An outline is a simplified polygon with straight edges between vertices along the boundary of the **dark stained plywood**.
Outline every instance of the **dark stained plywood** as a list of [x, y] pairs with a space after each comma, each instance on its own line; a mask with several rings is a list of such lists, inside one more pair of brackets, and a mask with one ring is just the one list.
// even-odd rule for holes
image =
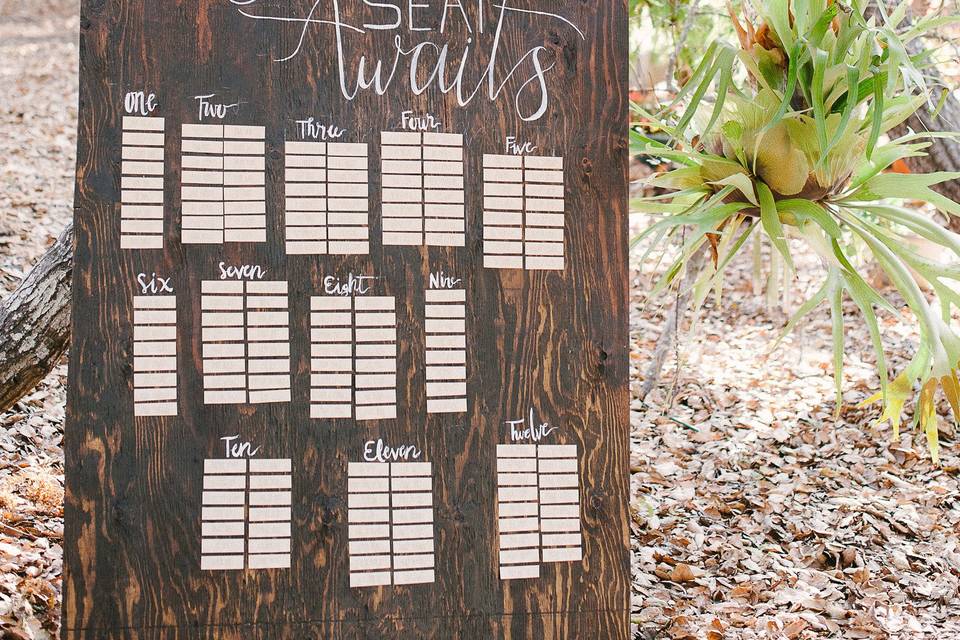
[[[75, 222], [74, 317], [68, 404], [64, 638], [627, 638], [629, 628], [626, 169], [626, 1], [469, 0], [458, 2], [381, 0], [184, 0], [169, 2], [83, 0], [81, 26], [81, 87]], [[498, 478], [498, 445], [528, 445], [531, 471]], [[535, 526], [516, 562], [500, 551], [507, 521]], [[380, 440], [400, 457], [393, 466], [359, 467]], [[380, 61], [382, 86], [356, 90], [359, 65], [370, 75]], [[372, 473], [386, 485], [349, 482]], [[385, 513], [387, 529], [366, 529]], [[526, 483], [533, 493], [502, 491]]]

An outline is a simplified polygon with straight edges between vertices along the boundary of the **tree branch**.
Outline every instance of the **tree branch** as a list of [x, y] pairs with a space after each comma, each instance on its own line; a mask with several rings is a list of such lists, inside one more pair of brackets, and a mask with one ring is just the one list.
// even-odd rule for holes
[[25, 278], [18, 288], [0, 303], [0, 412], [5, 411], [33, 389], [57, 364], [69, 345], [70, 337], [70, 305], [73, 259], [73, 227], [71, 223]]

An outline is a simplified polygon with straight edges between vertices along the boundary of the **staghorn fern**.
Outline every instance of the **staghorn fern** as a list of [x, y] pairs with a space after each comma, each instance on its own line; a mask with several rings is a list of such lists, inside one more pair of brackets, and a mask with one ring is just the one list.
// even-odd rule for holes
[[[843, 297], [848, 295], [861, 311], [876, 353], [882, 391], [869, 401], [883, 401], [883, 420], [889, 420], [898, 438], [903, 404], [920, 389], [914, 420], [924, 430], [933, 459], [939, 461], [936, 396], [938, 386], [949, 401], [955, 419], [960, 418], [960, 335], [950, 323], [951, 307], [960, 308], [960, 292], [951, 280], [960, 280], [960, 262], [940, 264], [915, 252], [903, 239], [906, 233], [916, 234], [960, 258], [960, 237], [918, 212], [896, 205], [896, 201], [923, 201], [948, 214], [960, 216], [960, 205], [936, 193], [930, 186], [960, 178], [960, 173], [909, 174], [885, 173], [897, 160], [923, 155], [934, 136], [957, 138], [949, 133], [915, 133], [887, 141], [885, 134], [933, 101], [923, 74], [928, 58], [910, 53], [912, 41], [957, 17], [934, 17], [911, 23], [906, 20], [908, 1], [888, 13], [883, 1], [863, 0], [845, 4], [828, 0], [750, 0], [760, 25], [742, 21], [729, 9], [740, 47], [713, 42], [690, 80], [671, 103], [653, 115], [636, 106], [635, 110], [671, 137], [666, 145], [634, 130], [634, 146], [643, 154], [671, 161], [677, 168], [652, 178], [650, 185], [670, 191], [666, 196], [642, 198], [636, 206], [657, 218], [635, 242], [650, 241], [650, 248], [663, 248], [684, 230], [679, 256], [655, 285], [654, 294], [679, 285], [690, 258], [707, 245], [715, 258], [693, 277], [693, 306], [700, 307], [711, 290], [720, 290], [725, 267], [754, 235], [754, 261], [759, 261], [758, 241], [765, 237], [773, 246], [771, 270], [795, 273], [787, 237], [801, 238], [816, 252], [827, 269], [823, 285], [803, 303], [784, 329], [784, 336], [806, 315], [825, 301], [832, 307], [834, 367], [839, 412], [844, 351]], [[875, 308], [898, 311], [857, 273], [861, 255], [871, 257], [887, 275], [916, 317], [921, 341], [913, 360], [891, 382]], [[939, 310], [924, 296], [916, 278], [927, 280], [936, 295]]]

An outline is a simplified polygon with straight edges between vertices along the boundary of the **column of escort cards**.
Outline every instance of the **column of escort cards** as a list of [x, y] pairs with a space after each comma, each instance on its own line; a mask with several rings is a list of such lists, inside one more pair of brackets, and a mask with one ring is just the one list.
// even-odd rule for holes
[[464, 187], [463, 136], [459, 134], [438, 133], [382, 132], [381, 141], [383, 200], [382, 205], [383, 245], [465, 246], [465, 196]]
[[576, 445], [549, 445], [517, 444], [497, 446], [497, 479], [500, 576], [502, 580], [539, 578], [541, 563], [573, 562], [582, 560], [578, 461]]
[[164, 179], [165, 119], [161, 117], [124, 116], [122, 120], [121, 183], [121, 226], [120, 245], [122, 249], [162, 249], [164, 245]]
[[226, 242], [253, 243], [266, 242], [265, 163], [265, 129], [261, 126], [251, 126], [208, 124], [182, 124], [182, 226], [181, 239], [184, 244], [222, 244]]
[[201, 570], [283, 569], [291, 567], [291, 513], [292, 465], [289, 459], [207, 459], [204, 465], [201, 522], [202, 531], [201, 550]]
[[366, 144], [286, 141], [285, 147], [285, 204], [286, 250], [288, 255], [369, 254], [369, 195], [368, 152]]
[[433, 492], [432, 463], [417, 462], [371, 463], [349, 463], [348, 470], [348, 520], [350, 579], [350, 587], [363, 587], [431, 583], [435, 581]]
[[[250, 405], [291, 402], [290, 304], [287, 281], [252, 280], [202, 280], [199, 308], [203, 402], [207, 405]], [[353, 294], [310, 297], [310, 417], [315, 420], [394, 421], [398, 412], [398, 329], [395, 297]], [[430, 462], [350, 462], [346, 471], [349, 586], [362, 588], [435, 582], [433, 466]], [[501, 581], [540, 578], [542, 564], [583, 561], [578, 446], [516, 443], [496, 446], [497, 558]], [[267, 242], [265, 126], [213, 124], [181, 124], [181, 241], [188, 246]], [[205, 459], [201, 503], [201, 567], [204, 572], [291, 568], [292, 460], [250, 458]], [[283, 141], [282, 241], [287, 256], [366, 255], [371, 252], [370, 157], [367, 143]], [[465, 189], [464, 136], [456, 133], [383, 131], [380, 135], [382, 245], [466, 247], [467, 202]], [[563, 157], [485, 154], [482, 159], [482, 252], [484, 268], [551, 271], [565, 269], [565, 187]], [[120, 173], [120, 245], [122, 249], [163, 249], [165, 216], [164, 188], [165, 118], [123, 116]], [[459, 279], [444, 287], [439, 279], [425, 291], [423, 311], [426, 414], [467, 414], [467, 294]], [[169, 288], [163, 293], [133, 297], [133, 398], [136, 418], [178, 415], [177, 296]]]
[[316, 296], [311, 299], [311, 417], [315, 419], [332, 418], [353, 418], [358, 421], [395, 419], [397, 414], [397, 338], [396, 303], [393, 297], [358, 296], [354, 297]]
[[288, 284], [284, 281], [234, 281], [208, 280], [201, 283], [201, 307], [203, 387], [205, 404], [251, 404], [290, 402], [291, 398]]

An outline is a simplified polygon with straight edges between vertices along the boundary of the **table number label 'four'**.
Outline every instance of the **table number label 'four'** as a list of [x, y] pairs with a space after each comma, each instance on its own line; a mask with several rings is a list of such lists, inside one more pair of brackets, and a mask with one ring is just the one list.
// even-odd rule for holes
[[210, 124], [182, 124], [182, 242], [186, 244], [221, 244], [225, 242], [266, 242], [265, 174], [265, 127]]
[[540, 574], [540, 563], [572, 562], [582, 560], [582, 547], [577, 449], [576, 445], [523, 445], [497, 445], [498, 497], [498, 515], [500, 574], [502, 580], [537, 578]]
[[286, 281], [224, 281], [202, 281], [202, 324], [204, 404], [231, 404], [289, 402], [291, 398], [290, 380], [289, 308]]
[[432, 485], [432, 464], [422, 462], [350, 463], [348, 467], [348, 521], [350, 576], [350, 587], [363, 587], [431, 583], [435, 581], [433, 492]]
[[289, 568], [291, 564], [291, 461], [287, 459], [255, 459], [205, 459], [203, 484], [201, 525], [202, 529], [201, 552], [201, 570], [231, 570]]
[[286, 248], [289, 255], [332, 254], [369, 254], [369, 203], [368, 150], [366, 144], [286, 141], [285, 196]]

